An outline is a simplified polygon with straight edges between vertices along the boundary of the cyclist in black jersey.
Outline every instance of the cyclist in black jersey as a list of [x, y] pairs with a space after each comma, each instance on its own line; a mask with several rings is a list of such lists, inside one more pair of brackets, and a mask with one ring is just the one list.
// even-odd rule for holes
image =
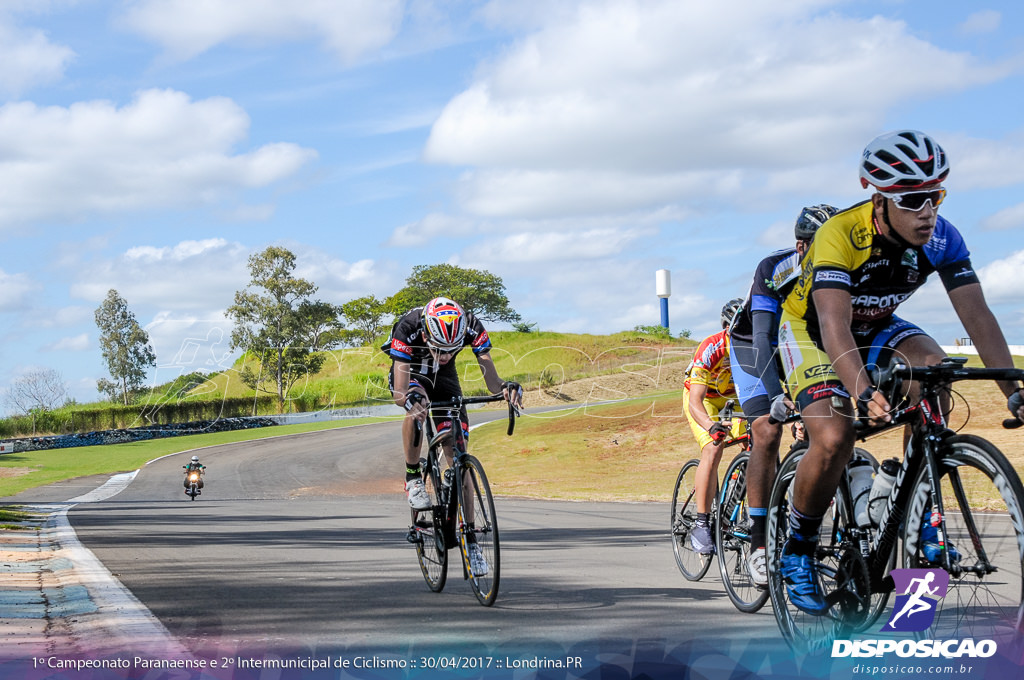
[[[491, 344], [488, 334], [479, 320], [451, 299], [439, 297], [401, 316], [394, 325], [390, 337], [382, 348], [393, 360], [388, 382], [396, 404], [405, 408], [407, 412], [403, 426], [403, 439], [406, 467], [406, 489], [410, 506], [421, 511], [431, 505], [422, 479], [419, 446], [413, 446], [416, 420], [421, 423], [426, 419], [430, 400], [444, 401], [461, 395], [461, 386], [455, 366], [455, 356], [466, 347], [470, 347], [477, 358], [487, 388], [492, 394], [503, 393], [506, 399], [521, 407], [522, 389], [518, 383], [501, 381], [490, 355]], [[439, 415], [435, 424], [438, 434], [457, 424], [441, 420]], [[459, 424], [468, 438], [468, 419], [464, 407]]]
[[[779, 571], [786, 582], [790, 603], [811, 615], [824, 615], [829, 607], [823, 597], [813, 558], [822, 520], [854, 450], [854, 418], [858, 411], [877, 425], [890, 420], [890, 403], [874, 388], [865, 365], [885, 366], [895, 353], [910, 365], [934, 365], [946, 357], [939, 345], [920, 328], [893, 315], [897, 306], [923, 284], [929, 273], [938, 272], [959, 318], [987, 367], [1013, 367], [1013, 361], [1000, 326], [989, 308], [960, 233], [937, 212], [946, 192], [942, 185], [950, 169], [944, 150], [928, 135], [910, 129], [879, 136], [866, 147], [859, 162], [862, 186], [876, 189], [870, 200], [838, 213], [819, 229], [802, 264], [800, 280], [784, 302], [779, 335], [779, 349], [790, 391], [801, 411], [810, 444], [793, 480], [788, 535], [780, 556]], [[1014, 416], [1024, 421], [1021, 387], [1012, 381], [998, 383]], [[937, 542], [936, 530], [926, 522], [921, 534], [923, 553], [932, 562], [948, 547]]]
[[[762, 260], [756, 269], [749, 293], [730, 330], [730, 358], [733, 379], [743, 412], [750, 424], [752, 443], [746, 474], [748, 508], [751, 521], [751, 552], [746, 565], [752, 582], [761, 586], [767, 586], [766, 542], [767, 506], [782, 438], [782, 423], [792, 406], [782, 387], [776, 352], [779, 315], [783, 301], [795, 284], [800, 273], [800, 260], [807, 251], [816, 230], [837, 212], [836, 208], [823, 204], [803, 208], [794, 224], [795, 247], [775, 252]], [[772, 423], [769, 414], [778, 422]]]

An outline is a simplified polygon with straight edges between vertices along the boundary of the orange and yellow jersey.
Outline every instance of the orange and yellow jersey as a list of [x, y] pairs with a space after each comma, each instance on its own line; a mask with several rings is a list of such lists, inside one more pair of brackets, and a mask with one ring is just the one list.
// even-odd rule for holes
[[727, 331], [723, 330], [704, 339], [697, 348], [692, 361], [686, 370], [685, 388], [690, 389], [692, 384], [698, 384], [705, 385], [707, 389], [707, 397], [712, 399], [718, 397], [732, 398], [737, 395], [732, 380], [731, 369], [729, 361], [729, 337]]

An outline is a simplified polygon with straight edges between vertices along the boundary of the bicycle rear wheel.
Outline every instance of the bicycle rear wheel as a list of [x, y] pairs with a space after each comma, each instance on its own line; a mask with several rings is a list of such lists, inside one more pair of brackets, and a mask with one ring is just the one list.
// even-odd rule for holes
[[697, 507], [694, 495], [696, 474], [699, 461], [691, 458], [682, 468], [677, 478], [673, 493], [671, 511], [671, 535], [674, 554], [678, 568], [688, 580], [697, 581], [704, 577], [709, 569], [713, 555], [702, 555], [695, 552], [690, 542], [690, 533], [697, 519]]
[[[485, 606], [491, 606], [497, 597], [500, 573], [500, 543], [494, 503], [486, 476], [479, 460], [468, 454], [462, 458], [462, 486], [459, 490], [457, 517], [457, 535], [467, 576], [474, 593], [480, 603]], [[483, 557], [483, 564], [478, 562], [475, 570], [470, 558], [470, 549], [473, 542], [479, 547]]]
[[768, 589], [754, 585], [747, 568], [747, 560], [751, 552], [751, 522], [748, 512], [746, 493], [746, 472], [749, 454], [744, 453], [737, 456], [727, 469], [719, 499], [715, 538], [720, 570], [727, 594], [736, 608], [744, 613], [752, 613], [761, 609], [769, 597]]
[[[940, 485], [946, 530], [946, 550], [959, 555], [949, 570], [949, 585], [945, 596], [936, 602], [933, 624], [920, 634], [926, 638], [942, 639], [952, 637], [995, 640], [1002, 652], [1011, 644], [1024, 642], [1024, 491], [1018, 474], [999, 449], [984, 439], [969, 435], [957, 435], [946, 440], [939, 449]], [[924, 515], [935, 505], [925, 471], [921, 471], [904, 528], [904, 566], [910, 568], [933, 568], [939, 565], [928, 560], [923, 552], [920, 537]]]
[[[782, 462], [775, 480], [770, 498], [767, 533], [767, 560], [770, 594], [776, 619], [783, 636], [791, 647], [802, 653], [823, 654], [830, 652], [832, 640], [847, 636], [851, 628], [845, 614], [849, 608], [836, 604], [825, 615], [815, 616], [804, 613], [790, 602], [785, 582], [778, 569], [782, 549], [787, 537], [792, 483], [799, 463], [806, 449], [796, 449]], [[860, 556], [859, 547], [850, 543], [848, 530], [849, 514], [841, 494], [837, 492], [833, 499], [822, 523], [815, 558], [820, 587], [827, 597], [839, 587], [850, 588], [851, 584], [859, 584], [862, 589], [867, 587], [867, 568]]]
[[415, 532], [417, 557], [424, 579], [432, 591], [439, 592], [444, 588], [447, 576], [448, 560], [448, 552], [444, 536], [444, 526], [445, 504], [442, 491], [440, 470], [435, 460], [428, 462], [421, 459], [421, 467], [426, 488], [431, 501], [431, 509], [419, 511], [413, 510], [413, 528]]

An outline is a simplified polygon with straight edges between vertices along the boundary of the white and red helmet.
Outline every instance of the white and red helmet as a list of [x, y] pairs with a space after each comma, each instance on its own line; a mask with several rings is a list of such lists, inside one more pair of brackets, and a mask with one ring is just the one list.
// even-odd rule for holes
[[455, 351], [463, 347], [467, 326], [466, 314], [459, 304], [448, 298], [438, 297], [433, 299], [425, 305], [422, 316], [422, 324], [425, 340], [428, 346], [443, 352], [450, 352]]
[[862, 186], [866, 188], [871, 185], [881, 190], [896, 188], [923, 188], [939, 184], [947, 177], [950, 167], [946, 153], [932, 138], [923, 132], [912, 130], [901, 130], [882, 135], [873, 140], [865, 147], [859, 167]]

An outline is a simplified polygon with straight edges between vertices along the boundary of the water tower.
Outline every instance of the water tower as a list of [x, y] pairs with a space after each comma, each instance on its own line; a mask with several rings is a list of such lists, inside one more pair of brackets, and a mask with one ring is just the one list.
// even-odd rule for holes
[[671, 293], [670, 276], [670, 271], [666, 269], [661, 269], [656, 271], [656, 294], [660, 300], [661, 316], [661, 326], [668, 329], [669, 325], [668, 299]]

